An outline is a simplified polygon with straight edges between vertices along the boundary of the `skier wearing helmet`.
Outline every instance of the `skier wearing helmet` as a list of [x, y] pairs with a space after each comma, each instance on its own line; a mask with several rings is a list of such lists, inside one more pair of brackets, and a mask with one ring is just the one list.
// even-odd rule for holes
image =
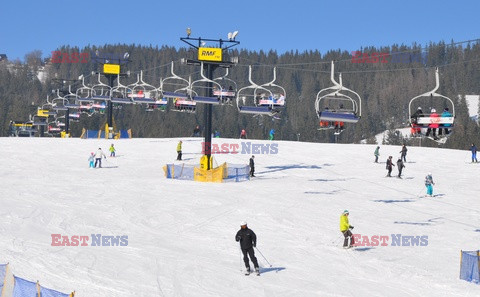
[[433, 196], [433, 185], [435, 185], [434, 181], [433, 180], [432, 173], [429, 172], [425, 178], [425, 185], [427, 189], [427, 195], [431, 197]]
[[[349, 212], [348, 210], [344, 210], [340, 218], [340, 230], [343, 234], [345, 238], [344, 241], [343, 247], [347, 249], [351, 247], [355, 244], [352, 232], [349, 230], [354, 228], [354, 226], [350, 225], [349, 222], [348, 215], [349, 217]], [[349, 238], [350, 240], [350, 245], [349, 242]]]
[[257, 259], [254, 252], [254, 247], [256, 247], [256, 235], [252, 230], [247, 227], [247, 222], [243, 221], [241, 224], [241, 229], [237, 233], [235, 239], [239, 243], [244, 257], [243, 258], [245, 264], [246, 270], [246, 275], [249, 275], [251, 271], [249, 261], [248, 255], [249, 256], [254, 265], [255, 271], [259, 275], [259, 268], [258, 264]]

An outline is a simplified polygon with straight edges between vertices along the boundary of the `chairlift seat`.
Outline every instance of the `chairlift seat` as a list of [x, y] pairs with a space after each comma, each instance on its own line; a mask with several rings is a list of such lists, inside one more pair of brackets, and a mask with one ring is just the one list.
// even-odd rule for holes
[[118, 103], [129, 104], [133, 102], [128, 98], [125, 98], [116, 97], [112, 98], [111, 97], [111, 102], [114, 103]]
[[416, 124], [421, 125], [438, 124], [443, 125], [448, 124], [453, 125], [454, 121], [454, 117], [444, 117], [440, 116], [436, 117], [425, 116], [421, 117], [418, 117], [416, 120]]
[[91, 99], [96, 100], [100, 100], [105, 101], [110, 99], [110, 97], [109, 96], [105, 96], [101, 95], [103, 96], [92, 96]]
[[188, 98], [187, 94], [182, 93], [168, 92], [163, 92], [163, 96], [167, 98], [173, 98], [188, 99]]
[[235, 97], [236, 95], [234, 91], [228, 90], [214, 90], [213, 93], [214, 96], [231, 97]]
[[278, 112], [278, 111], [272, 109], [271, 106], [241, 106], [240, 109], [240, 113], [258, 114], [263, 115], [267, 115], [272, 116]]
[[195, 102], [209, 104], [213, 104], [217, 105], [220, 104], [220, 101], [218, 97], [208, 97], [198, 96], [194, 96], [193, 99]]
[[64, 106], [57, 106], [53, 107], [54, 110], [59, 111], [67, 111], [68, 109], [68, 107]]
[[360, 117], [359, 117], [352, 112], [337, 112], [327, 111], [323, 111], [319, 113], [319, 117], [320, 121], [330, 121], [335, 122], [335, 121], [352, 123], [356, 123], [359, 121]]
[[70, 109], [76, 109], [80, 108], [80, 105], [78, 104], [65, 104], [64, 106]]
[[45, 122], [33, 122], [33, 126], [47, 126], [47, 123]]
[[269, 106], [280, 107], [284, 107], [285, 103], [285, 102], [283, 99], [282, 101], [274, 99], [262, 99], [264, 100], [260, 100], [259, 103], [260, 106]]
[[85, 102], [89, 103], [93, 103], [94, 102], [93, 98], [89, 97], [84, 97], [86, 98], [77, 98], [76, 101], [81, 103], [85, 103]]
[[141, 97], [134, 97], [132, 98], [135, 103], [144, 103], [151, 104], [155, 103], [155, 100], [151, 98]]

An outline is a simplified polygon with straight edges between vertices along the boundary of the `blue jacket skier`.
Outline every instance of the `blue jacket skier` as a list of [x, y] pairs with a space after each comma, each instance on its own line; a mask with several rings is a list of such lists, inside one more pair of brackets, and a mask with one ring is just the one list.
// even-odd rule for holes
[[95, 155], [92, 151], [91, 154], [88, 159], [89, 163], [89, 168], [94, 168], [94, 165]]
[[477, 162], [478, 162], [477, 159], [476, 155], [477, 151], [477, 149], [474, 143], [473, 142], [470, 148], [470, 149], [472, 153], [472, 163]]
[[435, 185], [435, 184], [433, 180], [432, 173], [428, 173], [426, 177], [425, 178], [425, 185], [427, 189], [427, 195], [431, 197], [433, 196], [433, 185]]

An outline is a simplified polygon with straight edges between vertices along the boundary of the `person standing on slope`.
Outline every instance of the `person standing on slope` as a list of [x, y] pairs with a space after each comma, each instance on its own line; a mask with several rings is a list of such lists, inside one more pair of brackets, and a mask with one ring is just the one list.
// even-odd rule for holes
[[477, 149], [474, 143], [473, 142], [470, 148], [472, 155], [472, 163], [473, 163], [476, 162], [474, 163], [478, 162], [477, 159], [476, 155], [477, 153]]
[[250, 171], [250, 177], [255, 177], [254, 173], [255, 171], [254, 159], [254, 155], [253, 154], [249, 161]]
[[426, 177], [425, 178], [425, 185], [427, 189], [427, 195], [431, 197], [433, 196], [433, 185], [435, 185], [435, 184], [433, 180], [432, 173], [428, 173]]
[[115, 150], [114, 145], [115, 144], [111, 144], [110, 148], [109, 149], [110, 153], [110, 157], [115, 157], [116, 148]]
[[259, 274], [259, 266], [254, 251], [254, 247], [256, 247], [256, 242], [257, 240], [256, 235], [252, 230], [248, 228], [247, 223], [245, 221], [241, 223], [241, 229], [237, 233], [235, 239], [239, 243], [244, 257], [243, 258], [245, 264], [246, 270], [246, 276], [251, 272], [248, 255], [253, 263], [256, 273]]
[[177, 160], [182, 160], [182, 141], [179, 141], [178, 145], [177, 143], [177, 150], [176, 148], [177, 154]]
[[94, 152], [91, 152], [91, 154], [88, 159], [89, 163], [89, 168], [94, 168], [94, 164], [95, 156]]
[[[354, 238], [352, 232], [349, 230], [355, 228], [349, 224], [349, 220], [348, 218], [349, 214], [349, 210], [344, 210], [340, 218], [340, 230], [344, 236], [345, 237], [344, 241], [343, 248], [349, 248], [355, 245]], [[350, 245], [349, 242], [349, 238], [350, 240]]]
[[394, 157], [390, 156], [389, 157], [386, 162], [386, 168], [388, 171], [387, 177], [391, 177], [391, 173], [394, 165], [393, 164], [392, 158]]
[[403, 168], [405, 168], [404, 161], [403, 163], [402, 158], [399, 158], [397, 161], [397, 167], [399, 174], [398, 172], [398, 177], [401, 178], [401, 176]]
[[406, 161], [407, 148], [405, 144], [404, 143], [400, 152], [401, 154], [401, 159], [403, 159], [403, 162], [407, 162]]
[[374, 153], [375, 159], [375, 161], [373, 162], [378, 163], [378, 158], [380, 155], [379, 151], [380, 147], [378, 146], [377, 146]]
[[97, 162], [99, 166], [99, 168], [103, 167], [101, 165], [102, 155], [105, 160], [106, 158], [106, 157], [101, 148], [99, 148], [96, 153], [95, 156], [95, 162], [94, 167], [96, 168], [97, 166]]

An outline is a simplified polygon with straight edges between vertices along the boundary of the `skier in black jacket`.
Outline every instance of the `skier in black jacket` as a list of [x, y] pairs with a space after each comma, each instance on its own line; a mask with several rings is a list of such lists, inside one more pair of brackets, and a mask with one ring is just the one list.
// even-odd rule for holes
[[392, 156], [389, 156], [389, 157], [386, 162], [386, 168], [388, 171], [387, 177], [391, 177], [392, 167], [396, 165], [393, 165]]
[[250, 177], [255, 177], [254, 173], [255, 171], [254, 161], [254, 157], [252, 154], [252, 158], [251, 156], [249, 164], [250, 168]]
[[259, 268], [257, 260], [254, 253], [254, 248], [256, 245], [256, 236], [252, 229], [247, 228], [247, 222], [241, 222], [241, 229], [237, 233], [235, 238], [237, 242], [240, 242], [240, 246], [244, 257], [244, 262], [247, 270], [246, 274], [248, 275], [251, 271], [250, 269], [249, 260], [247, 254], [247, 252], [249, 256], [254, 265], [255, 270], [259, 275]]

